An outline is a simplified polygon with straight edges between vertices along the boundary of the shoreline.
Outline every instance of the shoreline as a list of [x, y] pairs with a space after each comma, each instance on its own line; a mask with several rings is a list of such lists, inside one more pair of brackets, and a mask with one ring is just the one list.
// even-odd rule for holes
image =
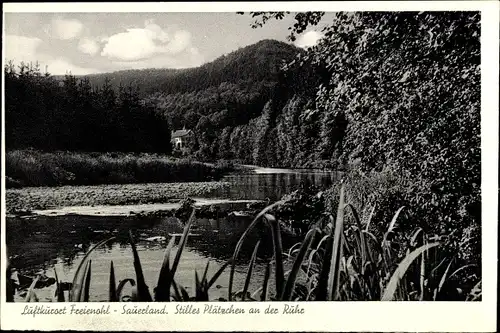
[[[108, 217], [115, 216], [127, 216], [143, 214], [149, 214], [159, 212], [172, 211], [181, 208], [182, 204], [181, 200], [176, 202], [162, 203], [139, 204], [123, 205], [102, 205], [80, 206], [65, 206], [60, 208], [52, 209], [34, 210], [30, 212], [36, 216], [63, 216], [67, 215], [90, 216]], [[241, 200], [221, 199], [193, 198], [193, 207], [204, 207], [217, 205], [227, 205], [232, 206], [258, 203], [262, 201], [258, 200]]]
[[6, 189], [6, 215], [13, 215], [17, 216], [30, 215], [36, 210], [45, 210], [76, 206], [108, 206], [174, 203], [189, 197], [208, 197], [215, 198], [218, 192], [229, 189], [230, 183], [221, 181], [214, 181], [210, 182], [155, 183], [96, 185], [69, 185], [57, 187], [27, 187], [15, 189]]

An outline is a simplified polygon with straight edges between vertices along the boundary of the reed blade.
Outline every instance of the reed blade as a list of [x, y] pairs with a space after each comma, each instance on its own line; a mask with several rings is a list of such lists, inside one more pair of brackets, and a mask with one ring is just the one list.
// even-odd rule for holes
[[357, 227], [357, 231], [359, 236], [360, 244], [361, 256], [362, 260], [362, 264], [364, 267], [364, 263], [368, 260], [373, 262], [373, 259], [370, 252], [367, 248], [367, 244], [362, 227], [361, 221], [359, 217], [359, 215], [355, 208], [350, 204], [346, 204], [350, 209], [354, 217]]
[[201, 280], [203, 282], [207, 280], [207, 275], [209, 266], [209, 262], [207, 259], [207, 263], [205, 268], [204, 273]]
[[373, 218], [376, 206], [376, 204], [373, 205], [375, 206], [373, 206], [369, 216], [367, 220], [366, 227], [365, 226], [365, 231], [369, 231], [369, 227], [371, 223], [372, 219]]
[[119, 283], [116, 289], [116, 293], [118, 301], [120, 300], [121, 296], [124, 286], [128, 283], [130, 283], [133, 288], [136, 285], [135, 280], [131, 279], [132, 278], [128, 278], [119, 282]]
[[398, 218], [401, 212], [405, 207], [406, 206], [403, 206], [399, 208], [393, 217], [387, 230], [383, 238], [383, 243], [385, 246], [387, 239], [388, 235], [393, 231]]
[[172, 278], [176, 277], [175, 276], [176, 270], [178, 266], [182, 252], [186, 244], [188, 238], [189, 232], [194, 221], [195, 217], [196, 210], [194, 208], [187, 222], [180, 240], [178, 248], [173, 262], [171, 272]]
[[222, 273], [227, 267], [228, 265], [232, 263], [232, 259], [230, 259], [225, 263], [221, 267], [213, 276], [209, 281], [207, 285], [207, 288], [209, 288], [215, 283]]
[[277, 206], [282, 204], [284, 201], [282, 200], [266, 207], [260, 212], [256, 216], [243, 233], [237, 243], [233, 254], [231, 266], [230, 271], [228, 291], [228, 301], [232, 301], [232, 292], [234, 277], [235, 267], [237, 258], [240, 251], [243, 243], [253, 229], [263, 216], [269, 211]]
[[256, 244], [253, 251], [250, 262], [249, 263], [245, 280], [242, 298], [243, 302], [245, 300], [250, 282], [255, 261], [256, 261], [257, 253], [260, 243], [260, 239]]
[[182, 297], [179, 291], [179, 289], [176, 282], [174, 281], [176, 280], [172, 280], [172, 284], [174, 291], [175, 295], [175, 299], [178, 301], [181, 301], [182, 299]]
[[435, 301], [437, 297], [437, 296], [441, 290], [446, 280], [448, 273], [453, 262], [453, 258], [449, 263], [446, 269], [441, 278], [439, 283], [438, 288], [435, 289], [434, 298]]
[[112, 302], [117, 302], [119, 301], [117, 293], [116, 282], [114, 267], [113, 261], [111, 261], [110, 266], [109, 288], [109, 301]]
[[[425, 296], [425, 274], [426, 256], [426, 252], [428, 251], [423, 251], [421, 255], [420, 274], [420, 291], [421, 291], [419, 300], [422, 301], [424, 300]], [[427, 243], [424, 238], [424, 245], [427, 244]]]
[[281, 235], [280, 226], [279, 222], [275, 218], [275, 217], [269, 214], [265, 214], [264, 216], [271, 228], [273, 243], [274, 254], [275, 262], [275, 275], [276, 291], [277, 295], [281, 295], [285, 284], [284, 272], [283, 253], [282, 240]]
[[93, 261], [89, 260], [86, 275], [86, 277], [84, 281], [83, 294], [83, 302], [89, 302], [90, 291], [91, 273], [91, 268], [92, 262]]
[[160, 272], [156, 288], [155, 289], [155, 301], [170, 301], [170, 288], [173, 277], [170, 270], [170, 254], [175, 242], [176, 237], [172, 236], [166, 248], [164, 258]]
[[440, 245], [439, 241], [421, 246], [412, 252], [407, 255], [401, 262], [398, 266], [396, 270], [391, 277], [386, 287], [381, 300], [384, 301], [390, 301], [394, 299], [396, 294], [397, 289], [400, 282], [406, 272], [415, 259], [416, 259], [425, 251], [436, 246]]
[[71, 289], [69, 295], [69, 300], [70, 302], [74, 301], [75, 295], [80, 295], [82, 286], [81, 283], [83, 280], [82, 274], [84, 274], [85, 272], [82, 273], [82, 268], [86, 267], [87, 261], [90, 255], [99, 247], [110, 241], [115, 239], [114, 236], [101, 241], [93, 246], [85, 255], [76, 270], [73, 280]]
[[265, 271], [262, 288], [262, 292], [260, 298], [261, 301], [266, 301], [267, 297], [268, 289], [268, 284], [270, 277], [271, 263], [268, 261], [266, 265]]
[[62, 290], [61, 284], [58, 277], [57, 272], [55, 267], [54, 266], [54, 271], [56, 282], [56, 292], [57, 302], [65, 302], [64, 290]]
[[344, 185], [342, 185], [340, 190], [340, 194], [336, 222], [334, 230], [333, 244], [332, 248], [330, 270], [328, 278], [328, 292], [327, 294], [328, 300], [337, 300], [338, 296], [340, 269], [340, 259], [342, 258], [343, 244], [343, 235], [344, 213], [345, 206], [344, 203]]
[[196, 301], [208, 301], [208, 294], [204, 287], [204, 285], [202, 281], [200, 281], [197, 271], [195, 269], [195, 284], [196, 288], [195, 297]]
[[288, 301], [292, 298], [297, 276], [301, 268], [304, 259], [307, 253], [316, 234], [317, 230], [312, 228], [306, 235], [299, 252], [294, 262], [291, 270], [285, 283], [283, 291], [280, 297], [280, 301]]
[[82, 275], [81, 273], [77, 282], [76, 287], [73, 284], [74, 296], [73, 302], [82, 302], [82, 297], [83, 291], [85, 287], [85, 282], [89, 265], [90, 261], [91, 260], [87, 260]]
[[190, 301], [190, 297], [186, 290], [185, 289], [182, 285], [179, 285], [179, 289], [180, 289], [182, 295], [182, 299], [185, 301]]
[[454, 271], [448, 278], [449, 279], [450, 279], [461, 271], [467, 268], [477, 266], [476, 264], [467, 264], [463, 266]]
[[137, 296], [139, 301], [144, 302], [151, 302], [152, 298], [147, 285], [146, 285], [140, 260], [134, 239], [131, 231], [129, 231], [129, 239], [131, 246], [133, 254], [134, 261], [133, 262], [136, 275], [137, 289]]
[[40, 276], [37, 276], [33, 281], [30, 286], [27, 293], [25, 300], [25, 302], [30, 302], [34, 299], [36, 299], [36, 294], [35, 296], [34, 289], [36, 284], [40, 278]]

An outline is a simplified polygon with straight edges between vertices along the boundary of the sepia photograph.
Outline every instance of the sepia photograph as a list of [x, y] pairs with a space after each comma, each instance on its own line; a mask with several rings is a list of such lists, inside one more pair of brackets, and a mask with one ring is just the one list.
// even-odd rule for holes
[[26, 303], [22, 315], [53, 314], [46, 303], [119, 302], [124, 314], [164, 314], [162, 306], [137, 308], [124, 302], [176, 302], [176, 314], [239, 314], [238, 302], [287, 302], [279, 313], [304, 314], [304, 302], [362, 302], [385, 301], [424, 302], [483, 302], [483, 221], [482, 108], [482, 11], [465, 10], [305, 11], [170, 11], [164, 7], [163, 11], [97, 12], [5, 12], [3, 27], [3, 162], [2, 290], [7, 303]]

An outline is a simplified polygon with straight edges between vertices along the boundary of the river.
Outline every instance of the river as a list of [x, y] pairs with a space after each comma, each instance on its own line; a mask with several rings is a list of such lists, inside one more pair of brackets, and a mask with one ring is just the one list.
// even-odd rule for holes
[[[156, 285], [166, 245], [162, 237], [182, 232], [182, 226], [176, 218], [153, 213], [179, 207], [176, 203], [148, 203], [140, 205], [95, 205], [58, 207], [54, 209], [36, 210], [25, 216], [6, 216], [6, 234], [8, 254], [11, 265], [24, 275], [40, 273], [53, 278], [56, 270], [60, 280], [70, 282], [86, 251], [102, 239], [114, 235], [118, 239], [98, 249], [92, 256], [92, 276], [90, 290], [90, 301], [107, 301], [110, 262], [113, 261], [117, 282], [126, 278], [135, 278], [131, 249], [126, 240], [127, 230], [132, 230], [137, 237], [139, 254], [144, 271], [144, 275], [151, 292]], [[313, 185], [320, 189], [328, 188], [338, 180], [338, 174], [333, 172], [301, 170], [255, 168], [250, 173], [226, 175], [222, 181], [230, 184], [195, 199], [197, 206], [214, 205], [233, 211], [241, 211], [256, 201], [273, 202], [302, 185]], [[176, 276], [176, 281], [184, 286], [189, 293], [194, 295], [195, 270], [201, 275], [209, 261], [209, 278], [232, 254], [236, 243], [252, 217], [236, 213], [219, 217], [201, 217], [197, 219], [192, 236], [183, 252]], [[269, 258], [271, 239], [262, 236], [262, 231], [256, 231], [244, 245], [236, 270], [233, 292], [243, 288], [249, 256], [258, 238], [262, 238], [262, 244], [250, 287], [250, 292], [260, 288], [264, 272], [264, 258]], [[219, 279], [210, 291], [210, 300], [228, 299], [228, 269]], [[56, 284], [35, 290], [40, 301], [52, 301]], [[289, 247], [296, 241], [284, 239], [284, 247]], [[22, 300], [23, 290], [16, 295], [16, 300]], [[154, 187], [154, 184], [143, 184], [144, 187]], [[134, 214], [138, 211], [149, 214]], [[66, 186], [65, 191], [73, 190]], [[174, 247], [172, 255], [178, 249]], [[107, 191], [104, 185], [102, 191]]]

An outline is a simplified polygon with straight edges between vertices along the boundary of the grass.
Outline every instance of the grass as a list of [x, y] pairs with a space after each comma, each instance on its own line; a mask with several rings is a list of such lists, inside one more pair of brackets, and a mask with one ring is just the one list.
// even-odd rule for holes
[[[132, 233], [129, 234], [136, 276], [122, 281], [116, 286], [113, 263], [110, 262], [109, 301], [208, 301], [210, 289], [229, 266], [228, 301], [425, 301], [448, 300], [452, 299], [472, 301], [481, 299], [481, 281], [477, 280], [471, 288], [462, 284], [463, 276], [473, 265], [462, 265], [457, 256], [443, 250], [450, 236], [427, 235], [422, 228], [417, 228], [407, 235], [398, 230], [398, 221], [405, 208], [401, 206], [385, 226], [385, 232], [372, 232], [375, 227], [371, 222], [373, 211], [366, 217], [360, 215], [354, 206], [345, 202], [345, 188], [341, 185], [336, 213], [326, 211], [322, 218], [312, 224], [304, 239], [285, 253], [282, 245], [280, 223], [271, 213], [282, 201], [277, 202], [261, 211], [248, 226], [237, 243], [232, 258], [221, 267], [211, 278], [207, 277], [208, 263], [202, 275], [195, 271], [196, 282], [195, 295], [190, 295], [176, 280], [176, 271], [186, 245], [197, 210], [193, 210], [184, 228], [175, 256], [171, 263], [171, 251], [176, 242], [175, 236], [171, 238], [166, 248], [164, 259], [153, 296], [145, 283], [140, 260]], [[257, 240], [248, 265], [244, 288], [237, 291], [232, 290], [235, 266], [243, 244], [250, 233], [259, 223], [265, 223], [273, 240], [273, 257], [267, 260], [265, 274], [258, 290], [249, 290], [250, 283], [260, 244]], [[111, 238], [95, 245], [85, 256], [77, 269], [69, 295], [69, 301], [75, 302], [88, 301], [91, 276], [91, 256], [94, 250], [108, 242]], [[123, 285], [129, 283], [134, 287], [131, 295], [121, 296]], [[53, 297], [59, 301], [65, 301], [64, 293], [58, 289]], [[272, 273], [276, 284], [272, 294], [268, 291]], [[26, 301], [36, 300], [33, 289], [30, 287]]]
[[44, 186], [81, 185], [116, 184], [160, 182], [182, 182], [212, 180], [221, 178], [225, 173], [234, 170], [234, 166], [230, 163], [211, 164], [198, 162], [187, 159], [176, 159], [168, 156], [155, 154], [101, 153], [59, 152], [43, 152], [35, 150], [16, 150], [6, 152], [6, 187]]

